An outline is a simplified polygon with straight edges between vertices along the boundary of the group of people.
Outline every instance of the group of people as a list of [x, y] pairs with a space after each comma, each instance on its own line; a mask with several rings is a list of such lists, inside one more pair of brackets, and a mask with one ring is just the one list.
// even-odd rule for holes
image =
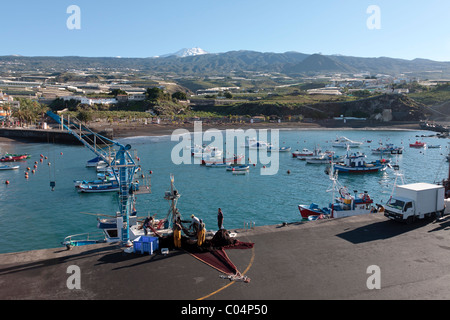
[[[186, 230], [190, 231], [191, 229], [197, 237], [197, 245], [202, 246], [205, 241], [206, 233], [205, 223], [200, 219], [193, 214], [192, 213], [190, 227]], [[188, 221], [181, 221], [181, 215], [177, 209], [174, 218], [173, 228], [174, 246], [177, 248], [181, 248], [181, 232], [183, 229], [182, 222], [190, 222]], [[147, 217], [143, 224], [143, 228], [146, 236], [148, 232], [147, 228], [153, 230], [153, 228], [157, 227], [155, 223], [154, 217]], [[223, 223], [224, 217], [221, 208], [219, 208], [217, 217], [218, 225], [219, 230], [223, 228]], [[166, 228], [166, 222], [165, 225]]]
[[[200, 219], [193, 214], [191, 216], [191, 224], [188, 230], [192, 230], [197, 236], [197, 245], [202, 246], [205, 241], [206, 231], [205, 224], [202, 219]], [[180, 216], [177, 216], [173, 227], [174, 233], [173, 232], [174, 238], [174, 244], [176, 248], [181, 248], [181, 231], [182, 229]], [[218, 222], [218, 226], [219, 230], [223, 228], [223, 219], [224, 219], [222, 210], [219, 207], [217, 216]]]

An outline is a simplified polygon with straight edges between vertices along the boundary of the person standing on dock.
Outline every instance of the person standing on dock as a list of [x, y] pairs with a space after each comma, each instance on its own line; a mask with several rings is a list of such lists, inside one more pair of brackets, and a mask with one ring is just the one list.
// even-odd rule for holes
[[197, 244], [198, 246], [202, 246], [205, 241], [205, 225], [202, 220], [203, 219], [200, 219], [199, 224], [199, 226], [197, 234]]
[[218, 214], [217, 218], [218, 222], [218, 226], [219, 230], [223, 229], [223, 219], [224, 219], [222, 210], [221, 209], [220, 207], [218, 210]]
[[179, 219], [177, 219], [176, 223], [175, 223], [173, 228], [174, 244], [175, 248], [181, 248], [181, 231], [182, 229], [181, 224]]

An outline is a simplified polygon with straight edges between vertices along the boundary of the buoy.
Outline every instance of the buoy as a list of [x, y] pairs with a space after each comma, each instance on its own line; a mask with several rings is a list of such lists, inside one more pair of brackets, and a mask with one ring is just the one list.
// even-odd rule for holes
[[28, 172], [30, 169], [30, 167], [27, 167]]
[[289, 170], [288, 169], [287, 174], [290, 174], [292, 172]]
[[60, 155], [63, 155], [63, 152], [61, 152]]
[[9, 184], [9, 180], [7, 180], [6, 179], [5, 184]]
[[32, 170], [33, 175], [35, 172], [35, 170]]
[[37, 165], [34, 165], [35, 170], [37, 167]]
[[46, 155], [45, 158], [46, 159], [48, 159]]
[[265, 164], [263, 167], [264, 168], [266, 168]]
[[40, 156], [42, 159], [44, 157], [41, 153]]
[[43, 159], [41, 157], [40, 162], [43, 162]]
[[38, 164], [37, 160], [36, 162], [35, 160], [35, 164]]
[[256, 166], [255, 162], [254, 164], [253, 162], [253, 166]]
[[48, 166], [52, 165], [50, 164], [52, 163], [48, 162]]
[[152, 174], [153, 173], [150, 169], [149, 173]]

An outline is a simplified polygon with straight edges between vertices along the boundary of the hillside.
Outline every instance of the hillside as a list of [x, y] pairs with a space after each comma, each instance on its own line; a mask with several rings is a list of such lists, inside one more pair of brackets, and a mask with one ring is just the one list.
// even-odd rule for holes
[[229, 106], [207, 106], [195, 107], [195, 110], [200, 111], [211, 112], [224, 115], [274, 116], [283, 117], [301, 115], [306, 118], [321, 119], [336, 117], [343, 115], [349, 117], [362, 117], [370, 119], [374, 119], [386, 109], [392, 110], [393, 121], [419, 121], [427, 118], [430, 112], [425, 106], [403, 95], [380, 95], [373, 97], [359, 100], [334, 102], [333, 101], [308, 104], [288, 103], [266, 102], [250, 102], [240, 103]]
[[287, 74], [311, 74], [319, 72], [325, 72], [348, 73], [355, 73], [359, 70], [339, 61], [334, 60], [326, 56], [321, 55], [317, 54], [313, 54], [305, 59], [299, 63], [294, 65], [286, 65], [283, 71]]
[[345, 56], [329, 56], [316, 54], [310, 55], [297, 52], [291, 52], [279, 53], [241, 50], [222, 53], [195, 55], [180, 57], [173, 55], [167, 57], [151, 58], [123, 58], [101, 57], [40, 57], [0, 56], [0, 72], [17, 71], [41, 71], [60, 72], [72, 69], [81, 70], [91, 69], [104, 70], [140, 70], [145, 72], [166, 73], [171, 73], [179, 75], [206, 75], [229, 74], [242, 71], [292, 73], [308, 74], [341, 72], [348, 73], [368, 71], [372, 74], [388, 74], [397, 75], [401, 73], [407, 73], [411, 76], [418, 76], [429, 79], [450, 77], [450, 62], [440, 62], [423, 59], [406, 60], [383, 57], [377, 58], [365, 58]]

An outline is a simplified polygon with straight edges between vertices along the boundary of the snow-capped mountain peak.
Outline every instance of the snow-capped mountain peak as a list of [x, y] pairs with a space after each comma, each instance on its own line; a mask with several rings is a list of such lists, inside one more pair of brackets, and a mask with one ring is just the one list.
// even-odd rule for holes
[[196, 48], [184, 48], [174, 53], [162, 55], [159, 57], [165, 57], [172, 56], [183, 57], [194, 56], [199, 55], [208, 54], [208, 52], [198, 47], [194, 47]]

